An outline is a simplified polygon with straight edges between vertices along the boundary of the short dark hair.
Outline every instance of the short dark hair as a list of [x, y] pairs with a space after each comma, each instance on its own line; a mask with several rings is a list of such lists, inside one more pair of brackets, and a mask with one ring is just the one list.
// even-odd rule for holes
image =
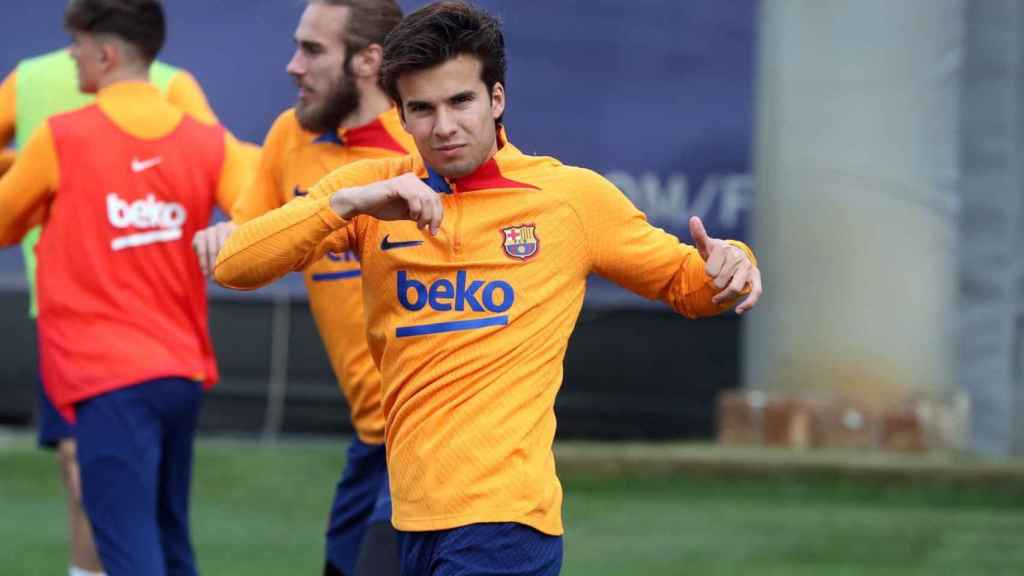
[[67, 30], [92, 34], [114, 36], [137, 49], [141, 57], [148, 63], [152, 62], [162, 48], [166, 37], [166, 22], [161, 0], [70, 0], [64, 15], [64, 24]]
[[349, 17], [345, 31], [347, 58], [353, 53], [375, 44], [383, 46], [386, 36], [396, 27], [403, 17], [402, 11], [396, 0], [306, 0], [310, 4], [322, 4], [332, 6], [348, 7], [349, 11]]
[[384, 54], [382, 68], [382, 81], [385, 90], [394, 101], [401, 104], [401, 99], [397, 87], [397, 81], [404, 74], [431, 68], [462, 54], [472, 55], [482, 63], [481, 79], [491, 94], [496, 83], [505, 84], [506, 62], [504, 37], [498, 20], [477, 6], [461, 0], [443, 0], [431, 4], [408, 15], [388, 36], [384, 45]]

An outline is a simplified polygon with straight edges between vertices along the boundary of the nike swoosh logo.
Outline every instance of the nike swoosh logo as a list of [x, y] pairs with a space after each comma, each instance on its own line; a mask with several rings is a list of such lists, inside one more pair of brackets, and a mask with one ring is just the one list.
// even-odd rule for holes
[[294, 186], [293, 193], [294, 197], [300, 197], [305, 196], [309, 193], [307, 192], [309, 191], [300, 189], [298, 186]]
[[157, 156], [153, 158], [141, 161], [134, 157], [132, 159], [131, 164], [131, 168], [134, 173], [140, 173], [158, 165], [162, 162], [162, 157]]
[[382, 251], [386, 251], [394, 249], [406, 248], [420, 245], [424, 242], [422, 240], [402, 241], [393, 242], [389, 241], [389, 235], [386, 235], [381, 242], [380, 248]]

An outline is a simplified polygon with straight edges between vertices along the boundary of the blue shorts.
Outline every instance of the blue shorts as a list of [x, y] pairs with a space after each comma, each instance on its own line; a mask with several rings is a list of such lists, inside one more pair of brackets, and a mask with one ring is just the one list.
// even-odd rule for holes
[[471, 524], [450, 530], [422, 532], [398, 532], [403, 575], [412, 576], [557, 576], [561, 568], [563, 553], [563, 537], [544, 534], [530, 527], [516, 523]]
[[60, 414], [46, 393], [41, 378], [37, 382], [37, 392], [38, 420], [37, 425], [38, 443], [40, 447], [53, 449], [62, 440], [74, 437], [74, 426]]
[[365, 444], [356, 436], [347, 450], [347, 458], [341, 478], [337, 484], [326, 533], [326, 560], [345, 574], [354, 574], [361, 544], [369, 526], [376, 523], [391, 523], [391, 502], [384, 445]]
[[195, 576], [196, 570], [189, 534], [189, 504], [194, 438], [201, 400], [201, 384], [180, 377], [149, 381], [100, 395], [76, 404], [77, 419], [75, 429], [82, 488], [82, 501], [93, 530], [97, 550], [107, 575]]

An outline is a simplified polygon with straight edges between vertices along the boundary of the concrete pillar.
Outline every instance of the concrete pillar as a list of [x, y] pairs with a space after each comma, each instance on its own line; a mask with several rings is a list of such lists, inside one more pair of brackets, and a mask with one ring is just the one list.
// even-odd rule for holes
[[922, 397], [950, 401], [956, 396], [958, 116], [963, 50], [964, 2], [953, 0], [763, 0], [761, 10], [755, 170], [757, 187], [752, 239], [765, 273], [766, 298], [744, 323], [744, 383], [749, 388], [844, 396], [882, 409]]

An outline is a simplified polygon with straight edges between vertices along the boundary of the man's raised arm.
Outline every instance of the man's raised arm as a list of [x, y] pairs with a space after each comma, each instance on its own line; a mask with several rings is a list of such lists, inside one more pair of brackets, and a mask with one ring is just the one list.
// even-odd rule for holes
[[328, 175], [309, 190], [308, 196], [296, 199], [237, 228], [230, 236], [217, 258], [214, 275], [217, 282], [232, 289], [249, 290], [269, 284], [291, 271], [300, 270], [322, 255], [325, 250], [346, 251], [358, 245], [359, 230], [349, 223], [358, 216], [364, 215], [383, 220], [411, 220], [435, 234], [440, 227], [443, 216], [443, 208], [437, 193], [409, 172], [386, 180], [388, 161], [368, 161], [347, 166]]

